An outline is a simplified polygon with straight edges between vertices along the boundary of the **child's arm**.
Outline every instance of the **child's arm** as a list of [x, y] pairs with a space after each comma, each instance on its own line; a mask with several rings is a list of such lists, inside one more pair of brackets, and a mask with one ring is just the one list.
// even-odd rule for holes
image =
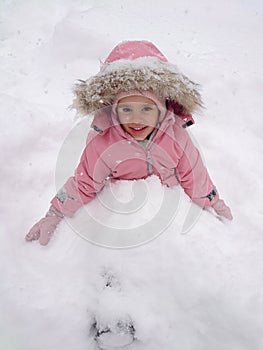
[[38, 240], [41, 245], [47, 245], [58, 224], [64, 216], [72, 217], [79, 208], [93, 199], [97, 193], [103, 188], [106, 179], [110, 173], [110, 171], [100, 156], [100, 151], [93, 141], [90, 141], [87, 145], [82, 155], [78, 166], [75, 172], [75, 176], [70, 177], [63, 187], [51, 201], [51, 206], [45, 217], [33, 226], [29, 232], [25, 237], [27, 241]]
[[195, 203], [204, 208], [207, 207], [213, 207], [217, 214], [225, 217], [231, 221], [233, 218], [229, 207], [227, 207], [222, 199], [219, 199], [219, 195], [214, 184], [213, 183], [203, 162], [200, 154], [186, 131], [182, 129], [180, 139], [185, 141], [180, 143], [183, 144], [183, 151], [176, 170], [178, 179], [185, 192]]
[[101, 143], [96, 142], [96, 137], [88, 141], [85, 149], [82, 154], [80, 161], [74, 176], [69, 178], [62, 188], [58, 192], [56, 196], [52, 199], [51, 204], [62, 213], [67, 216], [72, 217], [79, 208], [93, 199], [96, 195], [104, 187], [106, 178], [112, 173], [103, 160], [102, 154], [103, 152], [97, 145]]

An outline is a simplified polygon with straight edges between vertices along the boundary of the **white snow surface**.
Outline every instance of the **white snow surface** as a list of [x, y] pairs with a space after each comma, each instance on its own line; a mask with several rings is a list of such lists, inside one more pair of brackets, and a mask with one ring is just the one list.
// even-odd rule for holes
[[[263, 89], [262, 43], [263, 3], [258, 0], [223, 0], [219, 2], [186, 0], [165, 0], [156, 4], [148, 0], [107, 1], [61, 0], [2, 0], [0, 5], [1, 135], [1, 170], [0, 321], [0, 350], [56, 350], [96, 350], [96, 345], [89, 330], [94, 320], [102, 328], [116, 323], [119, 319], [133, 321], [136, 340], [126, 348], [132, 350], [231, 350], [261, 350], [263, 346], [263, 254], [262, 163], [263, 141], [262, 95]], [[206, 108], [202, 116], [195, 116], [196, 122], [191, 131], [201, 150], [210, 173], [222, 197], [232, 209], [235, 221], [225, 224], [205, 210], [189, 232], [181, 235], [184, 213], [189, 202], [182, 193], [180, 207], [174, 220], [157, 238], [137, 247], [128, 249], [110, 249], [93, 244], [79, 236], [65, 220], [61, 223], [49, 245], [44, 247], [35, 242], [28, 243], [23, 239], [29, 228], [44, 215], [56, 190], [55, 170], [59, 152], [66, 139], [77, 124], [74, 112], [68, 108], [72, 100], [72, 87], [76, 79], [85, 79], [99, 71], [100, 63], [114, 46], [124, 40], [150, 40], [185, 74], [202, 85], [202, 93]], [[153, 177], [143, 181], [150, 195], [143, 210], [125, 219], [130, 226], [143, 224], [158, 209], [161, 184]], [[124, 181], [113, 184], [121, 202], [129, 201], [133, 187]], [[113, 287], [104, 288], [105, 275], [112, 275]], [[101, 221], [117, 225], [113, 218], [105, 217], [102, 210]], [[77, 149], [83, 147], [84, 131], [82, 139], [76, 138]], [[110, 198], [110, 188], [105, 188], [102, 196]], [[96, 210], [96, 200], [88, 206]], [[72, 160], [80, 155], [72, 151]], [[66, 170], [61, 178], [69, 176]], [[101, 213], [95, 210], [98, 220]], [[92, 230], [86, 223], [85, 230]]]

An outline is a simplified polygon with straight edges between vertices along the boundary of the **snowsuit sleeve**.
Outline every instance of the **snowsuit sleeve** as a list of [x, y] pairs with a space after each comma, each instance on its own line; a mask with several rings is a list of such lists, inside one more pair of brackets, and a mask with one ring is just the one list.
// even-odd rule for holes
[[[96, 137], [92, 137], [92, 132], [88, 139], [87, 144], [83, 152], [78, 166], [75, 171], [75, 175], [69, 178], [68, 180], [52, 200], [51, 203], [55, 208], [67, 216], [72, 217], [79, 208], [93, 199], [100, 190], [104, 187], [106, 178], [110, 175], [110, 171], [100, 155], [100, 150], [96, 144]], [[98, 134], [97, 137], [101, 137]]]
[[187, 195], [197, 204], [202, 207], [207, 207], [211, 206], [218, 200], [219, 196], [215, 187], [203, 162], [200, 154], [198, 150], [193, 143], [187, 131], [181, 128], [179, 135], [179, 140], [180, 146], [182, 153], [177, 166], [176, 171], [177, 178], [184, 190]]

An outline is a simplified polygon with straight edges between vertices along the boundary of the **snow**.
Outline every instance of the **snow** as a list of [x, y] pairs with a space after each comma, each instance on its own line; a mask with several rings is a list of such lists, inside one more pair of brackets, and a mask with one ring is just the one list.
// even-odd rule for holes
[[[154, 5], [149, 1], [97, 1], [69, 0], [25, 1], [5, 0], [0, 3], [1, 121], [1, 185], [0, 306], [0, 349], [10, 350], [56, 349], [62, 346], [64, 350], [96, 349], [90, 330], [95, 320], [100, 326], [115, 325], [118, 320], [133, 320], [136, 339], [127, 349], [132, 350], [182, 349], [187, 350], [261, 350], [263, 346], [262, 333], [263, 291], [262, 185], [263, 167], [261, 162], [263, 147], [262, 94], [263, 88], [262, 69], [262, 1], [256, 0], [210, 2], [206, 0], [197, 2], [193, 0], [166, 0]], [[196, 124], [190, 128], [222, 197], [232, 208], [235, 221], [225, 224], [208, 212], [197, 212], [180, 190], [164, 190], [155, 177], [134, 184], [123, 181], [104, 189], [101, 196], [80, 211], [75, 218], [63, 221], [49, 245], [45, 247], [24, 241], [24, 237], [32, 225], [44, 215], [57, 188], [70, 174], [76, 164], [89, 127], [89, 121], [79, 123], [71, 109], [73, 84], [76, 79], [85, 79], [99, 71], [100, 63], [114, 46], [124, 40], [151, 40], [185, 74], [202, 85], [202, 94], [206, 107], [203, 116], [196, 117]], [[95, 238], [98, 226], [102, 240], [115, 233], [126, 224], [129, 229], [137, 228], [136, 235], [145, 234], [139, 244], [124, 241], [121, 249], [112, 249], [91, 243]], [[167, 221], [162, 203], [175, 207], [174, 217]], [[183, 233], [188, 213], [193, 213], [193, 226]], [[114, 282], [112, 287], [105, 288], [105, 277], [112, 273]], [[102, 204], [111, 202], [113, 197], [117, 214]], [[82, 235], [75, 234], [76, 222], [82, 230]], [[138, 204], [133, 198], [142, 189]], [[175, 191], [179, 197], [179, 202], [172, 198]], [[90, 217], [83, 221], [83, 214], [88, 212]], [[120, 207], [128, 212], [120, 214]], [[152, 221], [159, 227], [153, 229]], [[64, 150], [69, 151], [67, 160]]]

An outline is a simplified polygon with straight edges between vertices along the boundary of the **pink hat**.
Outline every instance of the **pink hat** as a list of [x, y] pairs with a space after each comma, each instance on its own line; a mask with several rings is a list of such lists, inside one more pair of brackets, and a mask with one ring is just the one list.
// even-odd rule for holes
[[159, 51], [157, 47], [150, 42], [146, 41], [124, 41], [116, 46], [110, 53], [106, 59], [105, 64], [114, 62], [122, 59], [129, 60], [134, 60], [141, 57], [155, 57], [159, 59], [160, 61], [164, 62], [168, 62], [168, 61], [164, 55]]
[[175, 102], [182, 106], [186, 112], [192, 113], [199, 109], [202, 104], [201, 97], [196, 84], [180, 73], [176, 66], [168, 62], [166, 58], [155, 45], [150, 42], [144, 41], [125, 41], [117, 45], [109, 54], [102, 65], [100, 72], [85, 81], [81, 80], [75, 87], [75, 100], [73, 105], [79, 113], [85, 115], [96, 111], [102, 108], [113, 104], [121, 93], [132, 95], [134, 91], [145, 96], [147, 95], [159, 106], [163, 105], [163, 101]]

